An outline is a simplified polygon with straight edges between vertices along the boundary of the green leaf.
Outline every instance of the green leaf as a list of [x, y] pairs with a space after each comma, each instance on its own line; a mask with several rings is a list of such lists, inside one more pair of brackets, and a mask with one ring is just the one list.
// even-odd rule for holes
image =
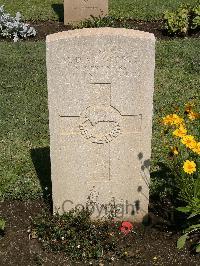
[[189, 226], [186, 230], [186, 232], [189, 232], [190, 230], [190, 232], [194, 230], [200, 229], [200, 224], [197, 224]]
[[186, 219], [190, 219], [198, 215], [199, 214], [193, 213]]
[[183, 248], [187, 239], [188, 234], [185, 234], [183, 235], [178, 239], [177, 244], [177, 248], [179, 249]]
[[200, 224], [194, 224], [189, 227], [188, 226], [189, 231], [191, 229], [197, 228], [200, 228]]
[[177, 210], [181, 212], [187, 213], [190, 212], [191, 208], [190, 210], [190, 207], [186, 206], [187, 207], [178, 207]]
[[200, 245], [199, 243], [196, 247], [196, 252], [199, 253], [200, 251]]
[[4, 231], [6, 223], [4, 219], [0, 219], [0, 230]]

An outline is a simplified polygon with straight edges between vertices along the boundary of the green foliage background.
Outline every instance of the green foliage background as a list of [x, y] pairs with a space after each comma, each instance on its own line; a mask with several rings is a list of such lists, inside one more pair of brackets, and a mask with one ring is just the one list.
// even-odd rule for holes
[[[162, 14], [167, 9], [172, 10], [176, 8], [182, 4], [188, 3], [188, 0], [134, 0], [109, 0], [109, 14], [118, 17], [131, 17], [135, 19], [152, 20], [158, 19], [162, 18]], [[59, 20], [59, 16], [63, 17], [63, 0], [9, 0], [0, 0], [0, 5], [5, 4], [5, 10], [9, 12], [14, 15], [19, 10], [22, 14], [24, 19], [29, 20]], [[191, 5], [195, 4], [198, 0], [189, 0]]]

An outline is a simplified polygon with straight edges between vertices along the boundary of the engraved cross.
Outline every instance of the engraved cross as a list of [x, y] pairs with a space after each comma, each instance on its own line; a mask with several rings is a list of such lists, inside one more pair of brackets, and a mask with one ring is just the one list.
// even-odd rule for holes
[[[93, 158], [91, 163], [93, 166], [93, 173], [89, 173], [92, 177], [93, 180], [101, 181], [100, 180], [106, 181], [111, 180], [112, 170], [111, 168], [114, 167], [112, 163], [112, 157], [115, 156], [115, 152], [112, 150], [116, 150], [116, 146], [119, 145], [122, 139], [126, 138], [126, 136], [135, 133], [139, 133], [141, 130], [141, 115], [122, 115], [112, 104], [111, 83], [92, 83], [92, 92], [89, 100], [90, 104], [86, 108], [79, 116], [75, 116], [80, 120], [76, 124], [79, 128], [75, 129], [76, 134], [80, 132], [82, 136], [86, 141], [85, 145], [92, 145], [92, 149], [95, 150]], [[114, 149], [111, 147], [115, 147]]]

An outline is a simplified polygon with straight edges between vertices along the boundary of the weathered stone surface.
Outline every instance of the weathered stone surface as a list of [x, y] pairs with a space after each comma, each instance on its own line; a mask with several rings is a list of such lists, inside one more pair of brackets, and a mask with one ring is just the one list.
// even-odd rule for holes
[[96, 17], [103, 17], [107, 15], [108, 13], [108, 0], [64, 0], [64, 24], [75, 23], [75, 24], [81, 21], [91, 18], [91, 16]]
[[95, 204], [94, 218], [105, 215], [102, 204], [116, 203], [119, 209], [118, 218], [140, 221], [148, 210], [149, 186], [149, 162], [151, 154], [152, 117], [153, 99], [155, 55], [155, 39], [153, 34], [127, 29], [102, 28], [100, 29], [86, 29], [63, 32], [47, 36], [47, 68], [49, 105], [50, 139], [53, 197], [54, 210], [61, 213], [75, 207], [79, 204], [85, 205], [90, 194]]

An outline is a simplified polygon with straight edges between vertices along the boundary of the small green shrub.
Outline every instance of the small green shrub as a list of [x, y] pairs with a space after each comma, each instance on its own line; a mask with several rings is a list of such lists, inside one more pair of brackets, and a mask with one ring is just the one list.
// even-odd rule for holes
[[164, 13], [165, 27], [169, 34], [173, 34], [178, 33], [186, 34], [188, 32], [189, 22], [189, 10], [187, 6], [179, 8], [176, 12], [173, 12], [167, 11]]
[[31, 235], [37, 236], [37, 237], [42, 243], [45, 248], [54, 251], [61, 251], [66, 253], [71, 260], [82, 261], [87, 262], [93, 260], [99, 259], [103, 260], [109, 257], [113, 261], [124, 256], [128, 256], [126, 250], [125, 252], [126, 244], [120, 245], [120, 241], [127, 239], [124, 232], [120, 228], [120, 222], [113, 222], [112, 219], [94, 221], [90, 220], [91, 212], [86, 209], [79, 210], [75, 209], [61, 215], [58, 214], [52, 215], [46, 212], [42, 215], [38, 216], [33, 222], [31, 231]]
[[114, 27], [115, 23], [116, 18], [115, 20], [113, 17], [109, 16], [103, 17], [104, 18], [91, 16], [91, 18], [83, 21], [80, 23], [79, 28], [91, 28], [108, 27]]
[[200, 5], [199, 5], [195, 7], [194, 7], [192, 11], [192, 24], [191, 28], [194, 29], [196, 29], [200, 27]]
[[97, 17], [91, 16], [91, 18], [83, 21], [78, 25], [77, 24], [76, 28], [92, 28], [109, 27], [119, 27], [128, 28], [132, 28], [132, 26], [128, 20], [126, 18], [122, 17], [116, 18], [111, 16], [101, 17]]
[[173, 12], [168, 11], [164, 12], [164, 18], [165, 28], [168, 33], [168, 34], [175, 35], [175, 34], [180, 35], [187, 35], [190, 30], [192, 30], [197, 29], [200, 25], [200, 4], [196, 5], [198, 6], [192, 7], [189, 5], [183, 5]]
[[25, 38], [36, 35], [36, 30], [28, 24], [26, 23], [21, 22], [21, 14], [18, 12], [17, 12], [15, 17], [12, 17], [9, 13], [5, 13], [4, 8], [4, 6], [0, 6], [0, 36], [6, 37], [13, 38], [13, 41], [16, 42], [21, 38]]
[[195, 217], [195, 221], [189, 223], [192, 224], [184, 230], [184, 234], [178, 239], [177, 244], [177, 248], [181, 249], [182, 248], [183, 248], [187, 240], [190, 239], [195, 236], [195, 242], [193, 246], [193, 247], [197, 253], [200, 253], [200, 224], [196, 222], [199, 221], [200, 217], [200, 200], [198, 199], [194, 199], [198, 205], [198, 206], [195, 207], [198, 208], [198, 212], [197, 214], [197, 208], [195, 213], [190, 210], [192, 209], [190, 205], [183, 207], [176, 208], [180, 211], [184, 213], [190, 214], [190, 217], [189, 215], [188, 220], [194, 219]]
[[186, 223], [187, 225], [187, 229], [185, 229], [184, 234], [179, 239], [177, 243], [177, 248], [182, 248], [185, 244], [186, 240], [192, 236], [195, 235], [194, 245], [196, 252], [200, 252], [200, 226], [199, 222], [200, 214], [200, 140], [199, 142], [200, 134], [200, 113], [195, 111], [193, 103], [189, 103], [185, 106], [184, 113], [180, 116], [176, 114], [170, 114], [163, 118], [163, 124], [167, 126], [166, 131], [166, 135], [170, 134], [170, 138], [169, 147], [171, 146], [171, 155], [174, 160], [170, 160], [170, 168], [173, 169], [174, 175], [175, 176], [174, 183], [178, 193], [178, 199], [181, 200], [183, 206], [187, 206], [177, 208], [177, 210], [190, 215]]
[[189, 222], [189, 226], [184, 230], [184, 234], [179, 238], [177, 242], [177, 246], [179, 249], [183, 248], [186, 242], [186, 240], [190, 238], [195, 235], [195, 240], [194, 247], [196, 251], [196, 252], [200, 252], [200, 226], [199, 222], [200, 218], [200, 178], [196, 180], [194, 187], [194, 193], [193, 197], [190, 201], [186, 207], [180, 207], [176, 209], [179, 211], [188, 214], [190, 214], [188, 218]]
[[163, 142], [165, 143], [169, 150], [169, 161], [167, 161], [169, 168], [174, 175], [174, 184], [177, 190], [178, 195], [178, 199], [187, 204], [190, 204], [191, 200], [195, 197], [200, 197], [200, 195], [195, 192], [198, 180], [200, 180], [200, 140], [199, 142], [200, 134], [200, 113], [193, 109], [195, 108], [192, 103], [187, 103], [182, 111], [181, 109], [181, 115], [177, 115], [176, 113], [168, 115], [163, 118], [162, 122], [165, 126], [164, 133], [164, 138]]

